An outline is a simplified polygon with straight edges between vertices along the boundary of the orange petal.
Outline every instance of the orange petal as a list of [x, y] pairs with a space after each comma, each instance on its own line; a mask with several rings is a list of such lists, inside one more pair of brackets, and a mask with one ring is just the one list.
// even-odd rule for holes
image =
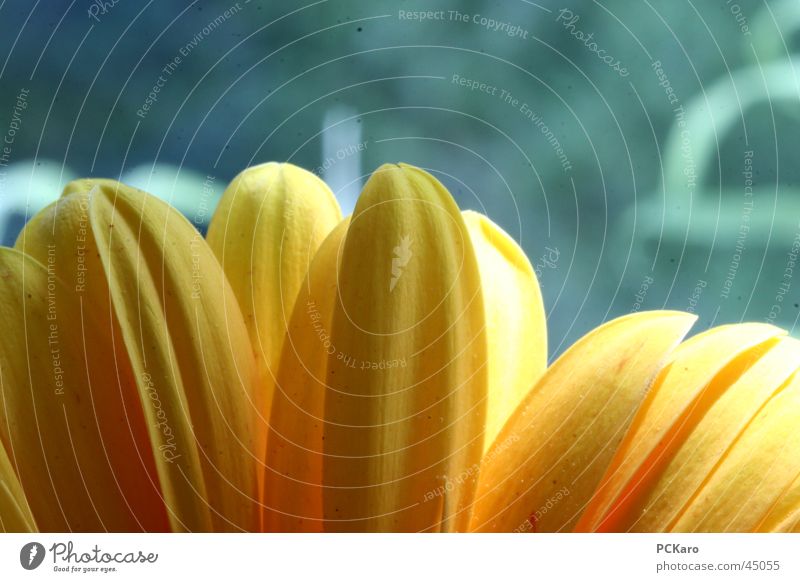
[[301, 288], [291, 320], [278, 371], [267, 442], [267, 468], [265, 482], [265, 530], [282, 532], [307, 531], [318, 532], [323, 530], [322, 493], [322, 467], [325, 385], [330, 345], [330, 333], [334, 307], [337, 296], [337, 260], [349, 223], [349, 218], [342, 221], [324, 241], [311, 264], [305, 284]]
[[636, 531], [649, 532], [670, 530], [675, 527], [703, 484], [712, 477], [722, 459], [728, 456], [744, 430], [793, 375], [800, 361], [800, 342], [787, 338], [778, 338], [744, 354], [745, 361], [734, 364], [733, 370], [724, 370], [699, 392], [678, 418], [673, 423], [624, 489], [601, 525], [602, 531]]
[[678, 426], [689, 412], [700, 394], [715, 377], [731, 383], [761, 353], [772, 345], [785, 332], [773, 326], [762, 324], [738, 324], [714, 328], [691, 338], [679, 346], [649, 392], [609, 466], [601, 484], [576, 527], [576, 531], [592, 531], [600, 527], [603, 519], [616, 499], [638, 471], [642, 470], [648, 458], [655, 459], [659, 454], [652, 454], [668, 432]]
[[542, 297], [534, 270], [524, 253], [512, 238], [485, 216], [471, 211], [464, 211], [463, 216], [472, 240], [479, 266], [486, 315], [489, 387], [484, 448], [489, 448], [510, 416], [547, 367], [547, 339], [546, 318]]
[[571, 529], [595, 490], [648, 388], [670, 354], [695, 320], [694, 316], [678, 312], [657, 311], [637, 313], [611, 321], [583, 337], [551, 366], [514, 413], [483, 460], [471, 527], [478, 531], [562, 531]]
[[463, 218], [448, 191], [428, 173], [408, 165], [384, 165], [372, 175], [358, 201], [343, 245], [332, 328], [325, 403], [323, 507], [326, 531], [351, 530], [383, 531], [460, 530], [467, 526], [483, 442], [487, 385], [484, 315], [477, 262]]

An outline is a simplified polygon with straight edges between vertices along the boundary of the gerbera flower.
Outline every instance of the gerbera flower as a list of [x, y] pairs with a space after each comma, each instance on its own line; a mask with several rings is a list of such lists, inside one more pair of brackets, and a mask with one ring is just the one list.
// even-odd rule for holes
[[0, 307], [7, 331], [0, 340], [0, 520], [7, 531], [574, 531], [791, 531], [800, 519], [800, 450], [796, 428], [800, 414], [799, 343], [770, 325], [741, 324], [711, 329], [681, 343], [696, 318], [673, 310], [637, 313], [608, 322], [580, 339], [548, 368], [544, 305], [533, 268], [517, 243], [484, 215], [460, 211], [445, 187], [423, 170], [402, 164], [381, 166], [368, 181], [352, 215], [343, 219], [333, 194], [317, 176], [289, 164], [270, 163], [245, 170], [227, 188], [204, 240], [188, 221], [157, 198], [110, 180], [81, 180], [68, 185], [61, 199], [31, 219], [13, 249], [0, 249]]

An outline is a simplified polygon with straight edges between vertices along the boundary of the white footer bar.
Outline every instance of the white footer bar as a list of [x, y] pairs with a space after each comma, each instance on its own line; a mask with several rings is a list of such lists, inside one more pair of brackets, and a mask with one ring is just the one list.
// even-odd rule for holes
[[456, 580], [460, 578], [498, 580], [595, 579], [600, 576], [615, 580], [800, 580], [800, 534], [715, 534], [669, 535], [652, 534], [408, 535], [386, 534], [379, 535], [191, 534], [0, 534], [0, 580], [170, 580], [195, 574], [203, 578], [229, 576], [231, 582], [256, 574], [258, 580], [391, 581]]

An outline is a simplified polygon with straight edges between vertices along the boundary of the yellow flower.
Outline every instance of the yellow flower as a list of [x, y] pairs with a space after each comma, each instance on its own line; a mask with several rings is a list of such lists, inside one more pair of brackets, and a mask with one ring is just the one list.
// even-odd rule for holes
[[289, 164], [269, 163], [246, 170], [230, 184], [210, 225], [207, 244], [183, 217], [153, 197], [107, 179], [71, 182], [60, 200], [31, 219], [13, 249], [0, 249], [0, 312], [8, 330], [0, 340], [0, 527], [6, 530], [375, 531], [796, 531], [800, 525], [800, 343], [770, 325], [742, 324], [713, 328], [681, 343], [696, 319], [691, 314], [669, 311], [641, 312], [610, 321], [584, 336], [547, 368], [546, 322], [541, 293], [531, 264], [514, 240], [482, 214], [460, 211], [445, 187], [423, 170], [403, 164], [381, 166], [368, 181], [352, 215], [343, 219], [332, 192], [314, 175]]

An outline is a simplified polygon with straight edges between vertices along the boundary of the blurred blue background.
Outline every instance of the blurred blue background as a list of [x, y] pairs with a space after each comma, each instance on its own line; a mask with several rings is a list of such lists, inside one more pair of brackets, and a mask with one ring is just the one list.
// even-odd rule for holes
[[774, 322], [795, 332], [800, 308], [800, 181], [800, 3], [792, 1], [563, 2], [518, 0], [441, 2], [327, 0], [289, 5], [257, 1], [4, 1], [0, 5], [0, 238], [9, 246], [30, 214], [56, 198], [66, 181], [83, 175], [119, 178], [172, 202], [201, 227], [228, 181], [246, 166], [270, 160], [291, 161], [324, 176], [348, 211], [368, 174], [383, 162], [405, 161], [428, 169], [446, 184], [462, 207], [484, 211], [522, 244], [539, 274], [549, 317], [551, 356], [604, 320], [636, 310], [670, 308], [694, 311], [701, 317], [695, 332], [713, 325], [748, 320]]

